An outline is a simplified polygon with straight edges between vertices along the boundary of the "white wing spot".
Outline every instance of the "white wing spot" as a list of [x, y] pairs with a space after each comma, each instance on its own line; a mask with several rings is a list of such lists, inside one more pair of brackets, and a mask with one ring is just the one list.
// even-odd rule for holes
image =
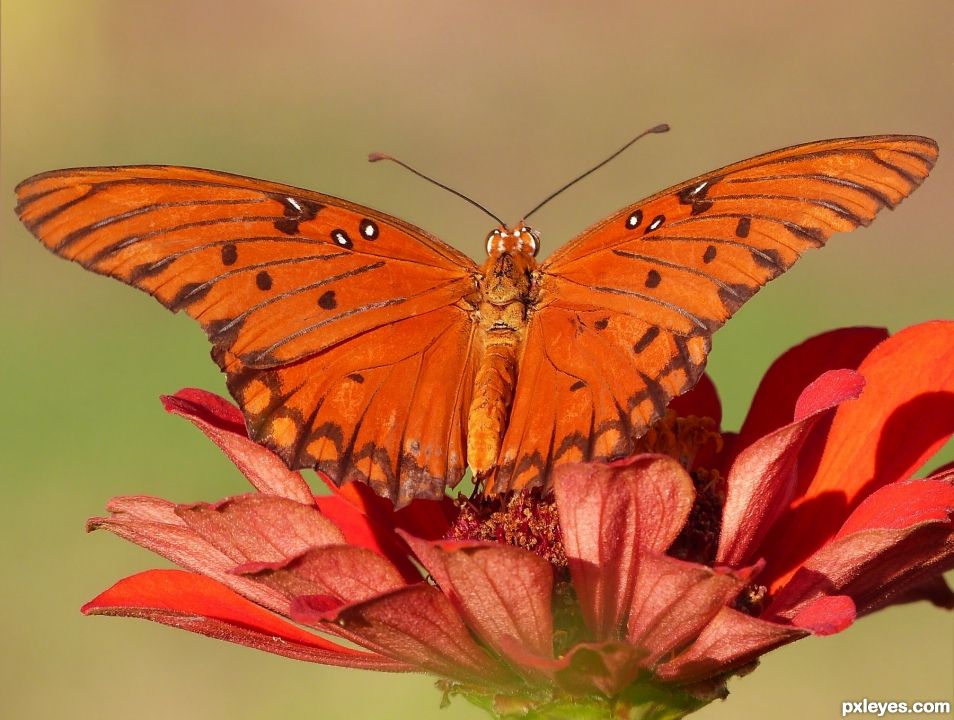
[[302, 212], [302, 207], [297, 201], [297, 200], [291, 197], [287, 197], [287, 202], [295, 208], [298, 212]]

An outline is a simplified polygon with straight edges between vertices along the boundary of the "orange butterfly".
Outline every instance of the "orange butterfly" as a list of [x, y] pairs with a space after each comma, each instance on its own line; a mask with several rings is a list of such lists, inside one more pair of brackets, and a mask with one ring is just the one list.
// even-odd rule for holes
[[692, 387], [703, 371], [712, 333], [761, 286], [789, 268], [805, 250], [822, 245], [832, 233], [868, 224], [882, 207], [894, 207], [924, 180], [937, 158], [937, 143], [918, 136], [876, 136], [815, 142], [768, 153], [697, 177], [623, 209], [580, 234], [538, 266], [539, 234], [524, 223], [496, 228], [487, 236], [487, 258], [481, 266], [435, 237], [394, 217], [325, 194], [219, 172], [179, 167], [145, 166], [70, 169], [38, 174], [17, 186], [19, 218], [50, 250], [91, 270], [144, 289], [172, 311], [184, 310], [199, 321], [213, 344], [212, 356], [227, 376], [228, 388], [244, 411], [251, 436], [278, 453], [291, 468], [316, 467], [339, 483], [360, 479], [401, 505], [416, 497], [437, 498], [471, 466], [487, 493], [543, 485], [555, 465], [570, 461], [617, 458], [633, 453], [636, 439], [664, 412], [669, 400]]

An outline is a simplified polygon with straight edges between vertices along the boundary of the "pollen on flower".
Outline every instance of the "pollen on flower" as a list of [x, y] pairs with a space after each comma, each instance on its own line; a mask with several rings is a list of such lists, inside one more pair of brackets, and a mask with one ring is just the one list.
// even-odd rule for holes
[[758, 617], [768, 603], [769, 597], [768, 588], [764, 585], [752, 583], [743, 588], [733, 603], [733, 608], [752, 616]]
[[688, 519], [682, 531], [669, 551], [670, 555], [685, 560], [711, 565], [714, 561], [718, 545], [722, 522], [722, 513], [725, 502], [727, 489], [726, 481], [718, 471], [698, 468], [690, 472], [696, 491], [696, 497]]
[[685, 468], [689, 469], [701, 448], [711, 441], [716, 452], [722, 450], [722, 437], [718, 430], [718, 425], [711, 417], [679, 416], [671, 409], [658, 421], [637, 441], [634, 454], [643, 453], [655, 453], [667, 455], [679, 461]]
[[467, 498], [461, 497], [456, 501], [459, 511], [458, 517], [445, 535], [445, 539], [493, 542], [522, 548], [539, 555], [558, 568], [565, 568], [567, 564], [560, 527], [556, 502], [552, 494], [544, 495], [537, 489], [514, 493], [510, 497]]

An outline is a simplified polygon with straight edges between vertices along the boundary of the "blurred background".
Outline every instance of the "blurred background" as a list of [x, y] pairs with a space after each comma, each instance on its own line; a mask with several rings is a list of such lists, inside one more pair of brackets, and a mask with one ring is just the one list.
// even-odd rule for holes
[[[764, 151], [820, 138], [895, 132], [926, 134], [938, 140], [943, 153], [934, 174], [912, 198], [867, 229], [839, 237], [760, 293], [716, 336], [709, 368], [723, 395], [727, 427], [737, 427], [762, 372], [777, 354], [814, 333], [849, 324], [885, 325], [893, 330], [931, 318], [954, 316], [951, 202], [954, 104], [954, 3], [939, 1], [642, 3], [500, 2], [340, 2], [204, 0], [5, 0], [2, 4], [2, 117], [0, 313], [0, 373], [6, 409], [0, 418], [4, 588], [0, 598], [0, 716], [7, 718], [189, 719], [306, 718], [481, 718], [461, 700], [442, 712], [431, 679], [311, 666], [131, 619], [83, 618], [78, 607], [119, 578], [164, 562], [106, 533], [85, 536], [82, 524], [116, 494], [153, 494], [183, 502], [215, 499], [245, 491], [242, 478], [192, 426], [163, 412], [156, 397], [189, 385], [225, 392], [201, 331], [190, 319], [171, 315], [146, 296], [52, 257], [15, 221], [13, 189], [18, 180], [43, 170], [78, 165], [161, 163], [208, 167], [313, 188], [399, 215], [478, 257], [490, 221], [468, 205], [392, 166], [366, 164], [368, 151], [388, 151], [474, 197], [510, 221], [639, 130], [665, 120], [673, 132], [645, 140], [536, 216], [547, 253], [613, 210], [678, 181]], [[837, 717], [842, 700], [954, 699], [954, 619], [920, 603], [887, 610], [831, 638], [807, 639], [766, 656], [755, 674], [730, 682], [731, 699], [700, 712], [699, 719]], [[954, 457], [950, 444], [933, 465]]]

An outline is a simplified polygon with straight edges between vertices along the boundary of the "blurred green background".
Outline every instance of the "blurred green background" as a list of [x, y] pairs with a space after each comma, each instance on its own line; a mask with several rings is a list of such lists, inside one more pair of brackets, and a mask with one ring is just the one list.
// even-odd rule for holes
[[[81, 617], [78, 606], [122, 576], [164, 563], [107, 533], [85, 536], [82, 524], [114, 495], [147, 493], [182, 501], [214, 500], [246, 489], [239, 474], [189, 425], [162, 412], [156, 396], [189, 385], [224, 391], [200, 328], [131, 290], [53, 258], [17, 224], [13, 211], [14, 183], [38, 171], [74, 165], [165, 163], [209, 167], [318, 189], [407, 218], [478, 257], [489, 221], [475, 210], [392, 166], [369, 166], [363, 159], [372, 149], [390, 152], [470, 194], [509, 220], [641, 129], [666, 120], [674, 132], [648, 139], [535, 217], [547, 252], [614, 209], [675, 182], [760, 152], [819, 138], [891, 132], [922, 133], [938, 139], [943, 153], [932, 178], [896, 212], [804, 259], [795, 270], [768, 287], [716, 336], [710, 369], [723, 394], [728, 426], [737, 426], [759, 377], [773, 357], [811, 334], [842, 325], [873, 324], [897, 328], [933, 317], [953, 317], [951, 226], [954, 2], [722, 2], [717, 3], [417, 2], [6, 0], [2, 3], [2, 263], [0, 267], [2, 454], [4, 591], [0, 596], [0, 716], [7, 718], [210, 718], [480, 718], [461, 700], [442, 712], [431, 680], [418, 676], [389, 676], [299, 663], [139, 621]], [[766, 656], [756, 674], [731, 682], [732, 697], [699, 713], [698, 718], [836, 718], [842, 699], [954, 699], [954, 619], [921, 603], [870, 616], [837, 637], [805, 640]]]

